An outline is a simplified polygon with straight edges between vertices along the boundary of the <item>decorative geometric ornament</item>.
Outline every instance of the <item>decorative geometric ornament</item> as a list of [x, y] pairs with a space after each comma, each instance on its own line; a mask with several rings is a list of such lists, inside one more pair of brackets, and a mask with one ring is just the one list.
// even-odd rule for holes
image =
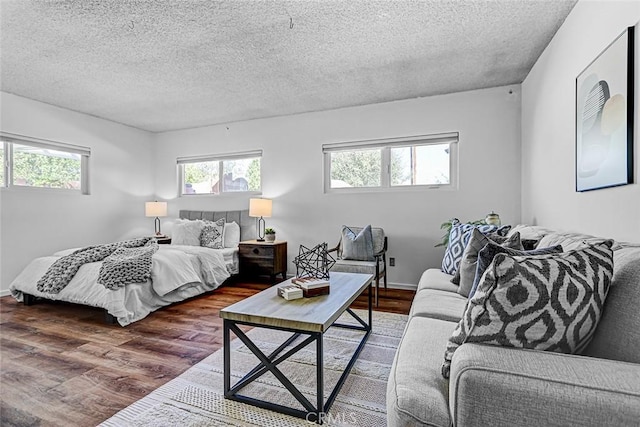
[[299, 254], [293, 261], [297, 268], [296, 275], [299, 278], [303, 278], [308, 277], [320, 279], [329, 279], [329, 269], [335, 264], [335, 260], [332, 256], [328, 254], [326, 242], [319, 244], [312, 248], [308, 248], [303, 245], [300, 245]]

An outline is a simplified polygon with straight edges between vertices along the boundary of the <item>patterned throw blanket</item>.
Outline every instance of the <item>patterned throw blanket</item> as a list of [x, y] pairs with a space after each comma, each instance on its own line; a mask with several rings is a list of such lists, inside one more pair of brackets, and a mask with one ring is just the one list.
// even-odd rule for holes
[[130, 283], [141, 283], [149, 279], [151, 275], [152, 256], [158, 249], [157, 239], [149, 237], [129, 240], [108, 244], [92, 246], [80, 249], [55, 261], [49, 268], [42, 278], [37, 282], [37, 288], [39, 292], [58, 293], [67, 286], [82, 265], [93, 262], [104, 261], [99, 272], [98, 282], [109, 289], [116, 289]]

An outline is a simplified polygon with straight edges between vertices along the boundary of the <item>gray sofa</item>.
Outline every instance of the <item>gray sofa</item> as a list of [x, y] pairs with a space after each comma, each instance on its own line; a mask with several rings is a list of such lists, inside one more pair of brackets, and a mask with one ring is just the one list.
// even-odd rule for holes
[[[450, 282], [451, 277], [437, 269], [428, 269], [421, 277], [406, 327], [391, 370], [387, 391], [388, 426], [550, 426], [632, 426], [640, 426], [640, 244], [614, 243], [614, 276], [605, 304], [604, 312], [593, 339], [583, 356], [466, 343], [457, 350], [452, 361], [450, 380], [443, 378], [441, 371], [446, 344], [464, 311], [466, 299], [457, 293], [457, 286]], [[605, 239], [578, 234], [558, 232], [534, 226], [515, 226], [511, 233], [520, 232], [523, 239], [539, 240], [538, 248], [561, 244], [566, 251], [588, 242], [599, 242]]]

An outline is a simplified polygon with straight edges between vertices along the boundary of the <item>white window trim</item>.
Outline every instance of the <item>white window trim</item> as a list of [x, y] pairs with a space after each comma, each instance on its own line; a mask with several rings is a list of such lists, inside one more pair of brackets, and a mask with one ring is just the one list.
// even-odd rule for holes
[[256, 158], [260, 158], [260, 186], [262, 190], [263, 177], [262, 170], [262, 150], [255, 150], [251, 151], [229, 153], [214, 155], [186, 156], [177, 158], [178, 192], [178, 197], [209, 197], [232, 196], [261, 195], [263, 191], [222, 191], [218, 194], [212, 193], [199, 193], [189, 194], [183, 193], [184, 185], [184, 172], [183, 165], [191, 163], [197, 163], [215, 161], [219, 161], [219, 176], [223, 177], [223, 162], [227, 160]]
[[[418, 191], [435, 189], [440, 190], [458, 190], [458, 152], [459, 132], [454, 132], [434, 134], [367, 140], [322, 144], [323, 157], [324, 189], [325, 193], [385, 192], [394, 191]], [[449, 156], [450, 166], [449, 184], [426, 185], [390, 185], [390, 149], [395, 148], [439, 144], [448, 143], [451, 151]], [[371, 187], [361, 187], [331, 188], [331, 152], [359, 150], [369, 148], [382, 148], [381, 186]]]
[[[81, 194], [86, 195], [90, 194], [89, 179], [89, 159], [91, 155], [91, 149], [87, 147], [50, 140], [33, 137], [4, 131], [0, 131], [0, 135], [4, 149], [4, 162], [3, 166], [5, 175], [4, 186], [1, 188], [23, 191], [53, 191], [63, 193]], [[13, 158], [13, 145], [15, 144], [48, 149], [80, 155], [81, 163], [81, 186], [80, 190], [53, 188], [33, 186], [23, 186], [13, 185], [13, 171], [11, 165]]]

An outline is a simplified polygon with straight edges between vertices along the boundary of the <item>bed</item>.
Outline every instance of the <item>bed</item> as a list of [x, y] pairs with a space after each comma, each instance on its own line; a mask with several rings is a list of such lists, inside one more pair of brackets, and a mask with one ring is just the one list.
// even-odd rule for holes
[[[182, 210], [179, 215], [181, 219], [178, 223], [191, 225], [201, 220], [215, 222], [224, 218], [227, 225], [235, 222], [239, 227], [239, 234], [233, 241], [235, 246], [216, 249], [187, 244], [179, 239], [173, 240], [171, 245], [154, 245], [155, 252], [151, 255], [149, 280], [139, 283], [132, 283], [113, 289], [109, 289], [98, 282], [98, 278], [105, 261], [83, 263], [65, 286], [57, 293], [38, 291], [38, 281], [48, 273], [49, 268], [58, 260], [67, 255], [74, 253], [78, 249], [71, 249], [60, 251], [50, 256], [41, 257], [34, 260], [14, 279], [10, 286], [10, 291], [13, 297], [27, 305], [33, 304], [37, 299], [62, 301], [96, 307], [105, 309], [105, 321], [125, 326], [146, 317], [150, 313], [160, 308], [216, 289], [230, 277], [238, 272], [238, 252], [237, 241], [255, 238], [256, 233], [254, 220], [248, 216], [248, 210], [219, 212]], [[179, 229], [176, 224], [173, 230], [177, 233]]]

